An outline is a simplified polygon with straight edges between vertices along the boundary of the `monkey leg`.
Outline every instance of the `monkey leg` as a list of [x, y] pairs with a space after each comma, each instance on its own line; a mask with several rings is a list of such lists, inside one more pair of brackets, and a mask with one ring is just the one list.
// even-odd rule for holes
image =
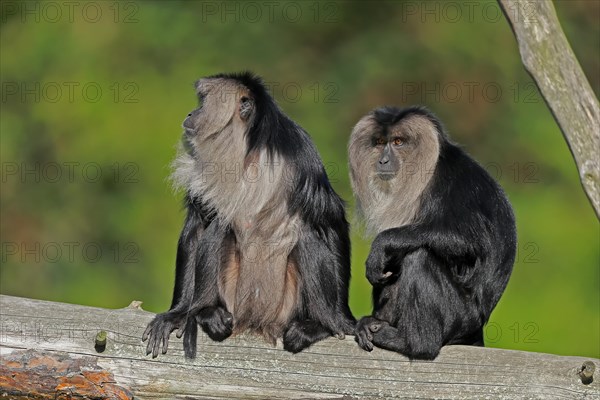
[[215, 280], [219, 280], [226, 271], [228, 267], [236, 268], [235, 263], [239, 263], [235, 250], [235, 238], [232, 232], [228, 232], [221, 236], [215, 236], [215, 242], [222, 241], [220, 246], [216, 249], [207, 248], [212, 254], [205, 262], [209, 264], [214, 263], [218, 266], [211, 270], [210, 279], [199, 280], [196, 284], [200, 292], [197, 297], [193, 308], [190, 309], [189, 314], [202, 329], [212, 340], [219, 341], [223, 341], [232, 334], [234, 322], [233, 314], [227, 310], [227, 303], [222, 286], [217, 285], [218, 289], [213, 286]]
[[[405, 256], [399, 269], [398, 279], [391, 284], [397, 286], [388, 294], [395, 294], [384, 302], [376, 301], [375, 316], [362, 319], [357, 330], [357, 340], [362, 348], [369, 349], [370, 345], [401, 353], [409, 358], [422, 359], [433, 359], [438, 355], [447, 334], [446, 329], [460, 316], [460, 310], [453, 304], [456, 294], [455, 288], [441, 270], [442, 266], [436, 258], [425, 249], [418, 249]], [[391, 320], [375, 318], [391, 315], [392, 310], [396, 317]], [[377, 304], [386, 304], [379, 309]]]
[[322, 238], [309, 228], [305, 228], [297, 245], [291, 255], [299, 269], [300, 287], [300, 298], [298, 308], [292, 321], [285, 329], [283, 338], [284, 348], [291, 352], [296, 353], [325, 338], [333, 336], [343, 339], [346, 334], [353, 334], [355, 321], [347, 305], [347, 297], [349, 274], [349, 266], [344, 256], [347, 252], [342, 248], [346, 245], [341, 240], [327, 244]]
[[152, 353], [153, 358], [157, 357], [162, 344], [162, 354], [167, 354], [169, 338], [172, 331], [178, 330], [177, 337], [181, 337], [186, 323], [188, 310], [192, 302], [195, 288], [195, 275], [197, 267], [198, 246], [199, 238], [203, 235], [205, 219], [201, 201], [187, 198], [188, 213], [178, 244], [176, 262], [176, 278], [172, 303], [169, 311], [158, 315], [149, 323], [142, 337], [142, 341], [147, 341], [146, 355]]

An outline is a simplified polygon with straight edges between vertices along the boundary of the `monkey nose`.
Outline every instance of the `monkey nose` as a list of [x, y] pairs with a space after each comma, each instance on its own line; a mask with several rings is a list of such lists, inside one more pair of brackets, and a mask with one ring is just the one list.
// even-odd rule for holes
[[194, 127], [192, 119], [192, 114], [190, 113], [184, 121], [183, 120], [182, 126], [184, 129], [189, 130], [193, 130]]
[[389, 158], [385, 157], [379, 160], [379, 164], [384, 165], [388, 163], [389, 162]]

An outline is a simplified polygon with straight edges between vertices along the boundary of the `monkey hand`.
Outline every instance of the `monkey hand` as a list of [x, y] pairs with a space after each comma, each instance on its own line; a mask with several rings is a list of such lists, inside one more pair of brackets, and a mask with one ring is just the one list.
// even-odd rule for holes
[[375, 286], [388, 284], [393, 278], [397, 276], [405, 257], [416, 249], [415, 245], [404, 240], [400, 236], [397, 229], [390, 229], [379, 234], [372, 243], [371, 250], [366, 262], [366, 276], [370, 283]]
[[392, 279], [394, 272], [390, 267], [394, 268], [390, 259], [386, 254], [384, 248], [376, 246], [375, 241], [366, 262], [366, 276], [369, 282], [374, 286], [379, 286], [384, 285]]
[[367, 317], [364, 317], [357, 322], [355, 333], [355, 339], [361, 348], [369, 352], [373, 350], [373, 346], [374, 334], [380, 330], [384, 325], [388, 325], [388, 323], [371, 316]]
[[169, 338], [172, 331], [179, 329], [176, 334], [179, 339], [182, 336], [186, 318], [185, 313], [170, 311], [160, 314], [158, 314], [148, 325], [142, 336], [142, 341], [148, 341], [146, 349], [146, 355], [152, 354], [153, 359], [157, 357], [162, 344], [162, 354], [167, 354]]

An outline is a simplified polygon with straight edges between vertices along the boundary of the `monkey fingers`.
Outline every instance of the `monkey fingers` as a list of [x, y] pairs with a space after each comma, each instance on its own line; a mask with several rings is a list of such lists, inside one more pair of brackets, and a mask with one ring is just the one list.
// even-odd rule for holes
[[366, 276], [369, 282], [373, 285], [382, 285], [386, 283], [393, 275], [392, 271], [386, 270], [386, 258], [383, 252], [372, 250], [368, 257], [366, 264]]
[[195, 317], [197, 322], [202, 328], [205, 333], [213, 340], [218, 341], [223, 341], [232, 334], [233, 328], [233, 315], [226, 310], [225, 308], [217, 306], [212, 306], [201, 309]]
[[367, 317], [364, 317], [359, 320], [356, 326], [355, 335], [355, 339], [361, 348], [369, 352], [373, 350], [373, 333], [377, 331], [382, 324], [387, 323], [371, 316]]
[[142, 336], [142, 341], [148, 341], [146, 349], [146, 355], [152, 354], [153, 359], [157, 357], [162, 344], [162, 354], [166, 354], [168, 349], [169, 337], [172, 331], [176, 329], [181, 329], [183, 320], [185, 319], [185, 316], [174, 312], [167, 312], [156, 316], [153, 321], [150, 322]]
[[177, 329], [176, 336], [177, 338], [181, 338], [183, 336], [184, 332], [185, 325], [184, 327], [183, 325]]
[[390, 325], [384, 321], [377, 321], [369, 326], [370, 331], [373, 333], [373, 337], [372, 341], [375, 346], [388, 350], [404, 353], [406, 347], [398, 329]]

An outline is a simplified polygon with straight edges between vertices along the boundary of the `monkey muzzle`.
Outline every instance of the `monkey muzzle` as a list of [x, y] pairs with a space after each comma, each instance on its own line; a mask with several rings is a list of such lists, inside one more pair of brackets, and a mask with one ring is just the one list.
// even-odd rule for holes
[[390, 172], [380, 172], [378, 171], [377, 175], [380, 180], [387, 181], [392, 180], [396, 175], [396, 173]]
[[182, 124], [182, 126], [185, 130], [187, 135], [193, 135], [195, 132], [195, 120], [197, 115], [200, 111], [199, 107], [188, 114], [186, 118], [184, 120]]
[[399, 167], [399, 163], [398, 159], [391, 149], [389, 144], [384, 148], [378, 161], [376, 167], [377, 174], [380, 179], [385, 180], [390, 180], [394, 178], [398, 171]]
[[191, 112], [185, 119], [182, 124], [182, 126], [186, 131], [195, 129], [194, 128], [194, 125], [192, 120], [193, 116]]

